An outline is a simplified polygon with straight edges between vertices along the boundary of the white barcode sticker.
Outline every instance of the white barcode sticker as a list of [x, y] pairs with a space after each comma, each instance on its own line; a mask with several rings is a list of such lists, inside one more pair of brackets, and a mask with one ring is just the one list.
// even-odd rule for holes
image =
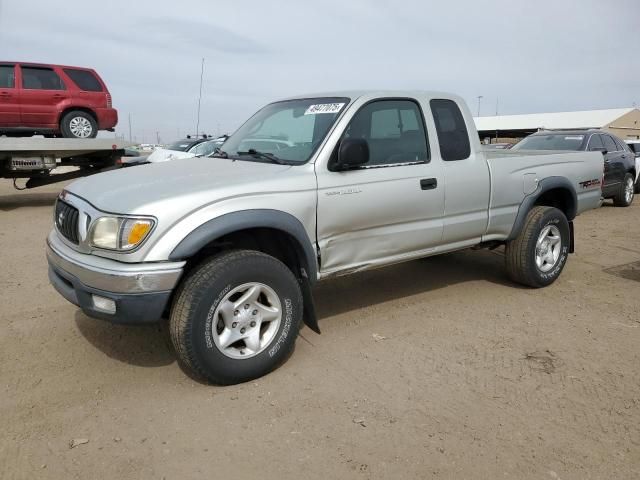
[[305, 112], [304, 115], [308, 115], [328, 113], [338, 113], [346, 103], [329, 103], [327, 104], [318, 104], [310, 105]]

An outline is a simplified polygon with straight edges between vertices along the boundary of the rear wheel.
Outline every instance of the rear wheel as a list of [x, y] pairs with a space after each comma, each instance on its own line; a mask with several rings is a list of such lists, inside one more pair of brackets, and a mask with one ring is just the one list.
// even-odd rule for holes
[[635, 191], [634, 178], [632, 174], [628, 173], [625, 176], [618, 192], [614, 198], [614, 205], [621, 207], [626, 207], [630, 206], [633, 201]]
[[183, 283], [175, 298], [170, 317], [170, 330], [172, 341], [181, 362], [194, 373], [215, 384], [233, 384], [247, 381], [267, 374], [286, 360], [293, 350], [302, 319], [303, 305], [302, 296], [298, 282], [292, 272], [281, 262], [275, 258], [257, 251], [239, 250], [223, 253], [205, 262], [191, 272]]
[[82, 111], [71, 111], [62, 118], [60, 126], [62, 135], [67, 138], [95, 138], [98, 132], [98, 127], [95, 118], [89, 113]]
[[543, 287], [551, 284], [558, 278], [566, 263], [569, 251], [570, 234], [568, 221], [563, 212], [553, 207], [535, 206], [528, 214], [520, 234], [513, 240], [507, 243], [505, 255], [507, 271], [510, 278], [514, 281], [535, 288]]

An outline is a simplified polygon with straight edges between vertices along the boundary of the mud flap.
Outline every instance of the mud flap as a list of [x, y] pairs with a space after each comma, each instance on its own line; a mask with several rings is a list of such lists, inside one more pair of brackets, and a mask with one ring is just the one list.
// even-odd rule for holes
[[308, 279], [304, 278], [300, 278], [298, 279], [302, 293], [303, 299], [303, 320], [306, 326], [315, 332], [319, 334], [321, 333], [317, 320], [312, 291]]
[[574, 229], [574, 225], [573, 221], [570, 221], [569, 224], [570, 242], [569, 249], [569, 253], [574, 253], [575, 251], [575, 244]]

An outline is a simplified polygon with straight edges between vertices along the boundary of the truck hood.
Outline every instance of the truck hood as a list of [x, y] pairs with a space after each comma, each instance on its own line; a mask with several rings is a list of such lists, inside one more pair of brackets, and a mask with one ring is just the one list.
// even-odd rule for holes
[[295, 167], [259, 162], [203, 157], [149, 164], [115, 170], [86, 177], [70, 184], [65, 190], [84, 199], [102, 211], [123, 214], [139, 214], [159, 216], [173, 210], [178, 210], [184, 214], [199, 207], [233, 195], [245, 195], [254, 192], [268, 192], [281, 190], [284, 182], [282, 174]]

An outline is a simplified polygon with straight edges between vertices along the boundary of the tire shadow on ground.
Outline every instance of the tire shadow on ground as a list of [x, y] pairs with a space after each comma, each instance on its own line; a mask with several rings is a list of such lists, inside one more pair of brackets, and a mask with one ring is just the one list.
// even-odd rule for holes
[[170, 340], [165, 322], [149, 325], [120, 325], [97, 319], [87, 317], [82, 311], [78, 310], [75, 315], [75, 321], [79, 331], [85, 339], [97, 349], [110, 358], [132, 365], [146, 367], [160, 367], [168, 365], [176, 361], [176, 356]]

